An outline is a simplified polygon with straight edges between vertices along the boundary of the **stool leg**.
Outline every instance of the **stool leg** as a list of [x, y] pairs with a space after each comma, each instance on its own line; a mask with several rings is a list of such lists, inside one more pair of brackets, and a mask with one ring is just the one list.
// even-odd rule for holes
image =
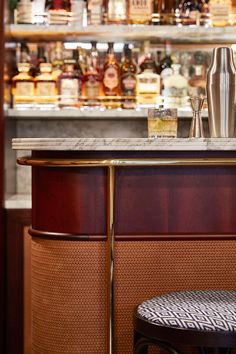
[[203, 349], [202, 347], [203, 351], [202, 353], [205, 354], [203, 353], [210, 354], [230, 354], [232, 350], [231, 348], [205, 348]]
[[141, 336], [138, 332], [134, 331], [134, 341], [133, 354], [148, 354], [148, 347], [151, 345], [157, 346], [157, 347], [162, 349], [166, 352], [172, 354], [181, 354], [178, 350], [168, 343], [162, 342], [160, 341], [147, 338]]
[[134, 331], [134, 335], [133, 354], [148, 354], [148, 344], [146, 339], [141, 336], [138, 332]]

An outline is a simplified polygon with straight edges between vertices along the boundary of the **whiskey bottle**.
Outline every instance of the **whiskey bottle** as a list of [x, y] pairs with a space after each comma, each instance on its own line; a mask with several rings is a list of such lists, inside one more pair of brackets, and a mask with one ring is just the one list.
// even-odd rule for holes
[[60, 75], [61, 75], [63, 67], [63, 46], [62, 42], [56, 42], [56, 44], [55, 48], [53, 52], [52, 63], [52, 74], [55, 80], [57, 80]]
[[41, 63], [40, 66], [40, 71], [39, 75], [35, 78], [36, 88], [36, 100], [39, 107], [52, 108], [54, 108], [56, 104], [57, 100], [57, 90], [55, 77], [52, 74], [52, 64], [50, 63]]
[[210, 0], [209, 6], [211, 22], [213, 26], [220, 26], [218, 27], [227, 26], [229, 23], [229, 18], [232, 5], [232, 1], [230, 0]]
[[33, 106], [35, 91], [35, 87], [34, 78], [30, 75], [29, 74], [30, 68], [30, 64], [28, 63], [20, 63], [19, 62], [18, 67], [19, 74], [18, 74], [12, 78], [12, 88], [13, 102], [13, 106], [16, 108], [30, 108]]
[[114, 24], [116, 23], [123, 24], [127, 22], [127, 9], [126, 0], [108, 0], [107, 9], [107, 23], [110, 24]]
[[164, 102], [166, 107], [169, 108], [185, 107], [188, 101], [188, 82], [186, 78], [180, 74], [180, 65], [178, 64], [172, 64], [173, 74], [168, 76], [163, 79], [163, 84], [164, 88], [162, 92], [162, 96], [164, 97]]
[[84, 76], [83, 85], [83, 89], [82, 94], [85, 98], [85, 100], [84, 104], [90, 106], [96, 106], [100, 105], [99, 97], [101, 96], [102, 84], [101, 80], [101, 76], [99, 62], [99, 57], [98, 52], [96, 46], [96, 42], [92, 42], [92, 47], [90, 53], [88, 53], [86, 60], [86, 71]]
[[79, 98], [81, 94], [81, 87], [79, 78], [74, 69], [75, 65], [76, 64], [74, 59], [65, 59], [64, 62], [63, 71], [61, 75], [60, 75], [58, 79], [59, 95], [59, 106], [62, 108], [71, 108], [78, 107], [79, 105]]
[[143, 48], [143, 52], [141, 57], [139, 61], [139, 65], [140, 69], [142, 72], [146, 69], [150, 69], [151, 70], [155, 73], [157, 72], [157, 67], [155, 61], [152, 56], [150, 49], [150, 42], [148, 41], [144, 41]]
[[128, 45], [124, 45], [124, 61], [121, 66], [121, 79], [120, 77], [121, 83], [122, 104], [122, 108], [127, 109], [131, 109], [135, 108], [136, 104], [136, 78], [137, 68], [133, 60], [132, 56], [132, 52]]
[[32, 24], [33, 22], [33, 16], [32, 1], [30, 0], [19, 0], [21, 1], [17, 2], [17, 15], [16, 22], [20, 24]]
[[201, 0], [181, 0], [179, 7], [180, 11], [180, 15], [181, 23], [184, 25], [200, 25], [201, 14], [202, 2]]
[[141, 73], [137, 75], [137, 103], [141, 106], [146, 107], [156, 105], [158, 102], [158, 98], [160, 94], [160, 76], [156, 73], [154, 73], [152, 69], [147, 68]]
[[205, 97], [206, 95], [206, 81], [204, 73], [205, 73], [204, 66], [200, 64], [196, 64], [192, 67], [194, 68], [194, 73], [193, 77], [189, 80], [189, 96], [198, 97]]
[[114, 108], [119, 106], [118, 102], [117, 101], [116, 96], [119, 96], [120, 92], [119, 81], [119, 65], [116, 57], [114, 52], [113, 43], [108, 43], [108, 52], [105, 61], [103, 71], [103, 87], [104, 95], [106, 96], [110, 96], [112, 100], [106, 100], [106, 103], [107, 107]]
[[144, 54], [140, 61], [140, 72], [137, 76], [137, 103], [141, 106], [150, 106], [158, 104], [157, 100], [160, 94], [160, 75], [157, 74], [157, 69], [156, 64], [151, 54], [150, 49], [150, 43], [145, 41], [144, 46]]
[[70, 21], [73, 27], [74, 26], [78, 26], [82, 27], [83, 26], [84, 16], [85, 4], [84, 0], [72, 0], [70, 1], [71, 5], [71, 16]]
[[174, 0], [157, 0], [157, 3], [158, 11], [160, 15], [160, 24], [163, 25], [177, 25], [179, 22], [179, 14], [178, 1]]
[[129, 0], [128, 3], [128, 22], [131, 24], [150, 24], [152, 20], [153, 8], [153, 0]]
[[162, 79], [166, 76], [170, 75], [172, 74], [172, 70], [171, 65], [172, 65], [171, 52], [171, 48], [170, 43], [171, 42], [167, 41], [165, 47], [165, 55], [160, 62], [160, 74]]
[[101, 25], [103, 22], [103, 0], [88, 0], [87, 10], [88, 22], [89, 25]]
[[4, 73], [3, 77], [4, 85], [4, 109], [6, 109], [10, 107], [11, 97], [11, 84], [9, 72], [8, 68], [6, 63], [4, 63]]
[[68, 24], [69, 22], [69, 17], [71, 9], [71, 7], [70, 0], [47, 0], [46, 3], [46, 9], [48, 16], [48, 23], [51, 24]]
[[42, 46], [38, 46], [37, 49], [37, 57], [36, 62], [34, 67], [31, 71], [32, 75], [35, 76], [39, 75], [40, 71], [40, 64], [42, 63], [46, 63], [47, 61], [47, 59], [45, 55], [45, 48]]

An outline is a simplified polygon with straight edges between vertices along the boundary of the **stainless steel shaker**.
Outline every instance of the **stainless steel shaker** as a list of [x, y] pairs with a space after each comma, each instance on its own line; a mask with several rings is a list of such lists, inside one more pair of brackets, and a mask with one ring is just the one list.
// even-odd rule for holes
[[210, 136], [213, 137], [235, 137], [235, 106], [236, 84], [236, 69], [234, 64], [233, 53], [232, 49], [227, 47], [214, 48], [212, 62], [207, 74], [207, 87], [208, 113]]

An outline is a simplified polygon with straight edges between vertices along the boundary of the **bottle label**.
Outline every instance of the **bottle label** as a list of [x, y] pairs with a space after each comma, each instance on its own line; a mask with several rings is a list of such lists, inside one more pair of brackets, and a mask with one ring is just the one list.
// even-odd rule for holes
[[106, 69], [104, 73], [104, 77], [103, 82], [105, 87], [111, 90], [115, 89], [119, 84], [119, 80], [118, 73], [117, 69], [111, 66]]
[[32, 82], [17, 82], [16, 85], [16, 96], [33, 96], [34, 94], [34, 83]]
[[228, 4], [218, 3], [214, 3], [209, 5], [212, 22], [215, 25], [219, 25], [219, 27], [222, 23], [222, 25], [227, 24], [227, 23], [229, 19], [230, 7]]
[[93, 25], [97, 25], [102, 24], [102, 1], [100, 0], [91, 0], [90, 3], [89, 7], [90, 9], [90, 24]]
[[61, 81], [60, 90], [61, 98], [61, 102], [65, 104], [70, 104], [77, 103], [79, 94], [80, 94], [79, 86], [79, 82], [78, 79], [70, 79], [62, 78]]
[[146, 21], [151, 20], [153, 10], [152, 7], [152, 1], [150, 0], [130, 0], [129, 3], [129, 16], [130, 20], [137, 21]]
[[155, 93], [157, 96], [160, 92], [160, 79], [159, 75], [155, 74], [153, 74], [153, 77], [145, 77], [143, 76], [138, 78], [138, 90], [140, 94], [149, 93]]
[[136, 80], [135, 75], [131, 73], [127, 73], [122, 76], [121, 81], [122, 90], [124, 93], [129, 92], [134, 92], [136, 87]]
[[187, 96], [187, 88], [183, 87], [182, 88], [174, 87], [168, 87], [163, 90], [163, 95], [167, 97], [183, 97]]
[[163, 69], [160, 75], [162, 79], [164, 79], [169, 76], [173, 75], [173, 69], [171, 68], [166, 68], [164, 69]]
[[126, 1], [124, 0], [110, 0], [108, 3], [108, 20], [113, 21], [118, 21], [116, 22], [122, 21], [126, 19]]
[[55, 82], [38, 82], [37, 85], [37, 96], [46, 96], [50, 97], [51, 96], [55, 96]]
[[99, 96], [99, 90], [100, 86], [98, 81], [94, 78], [92, 77], [93, 76], [89, 77], [85, 84], [85, 89], [86, 97], [89, 98], [95, 98]]

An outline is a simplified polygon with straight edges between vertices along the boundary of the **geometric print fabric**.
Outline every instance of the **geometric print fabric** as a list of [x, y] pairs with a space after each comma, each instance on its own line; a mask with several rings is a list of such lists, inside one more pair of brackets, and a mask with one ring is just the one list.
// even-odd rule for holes
[[145, 320], [155, 325], [183, 329], [205, 331], [217, 331], [236, 332], [236, 291], [207, 290], [209, 291], [193, 291], [175, 292], [153, 298], [144, 302], [138, 306], [137, 312]]

